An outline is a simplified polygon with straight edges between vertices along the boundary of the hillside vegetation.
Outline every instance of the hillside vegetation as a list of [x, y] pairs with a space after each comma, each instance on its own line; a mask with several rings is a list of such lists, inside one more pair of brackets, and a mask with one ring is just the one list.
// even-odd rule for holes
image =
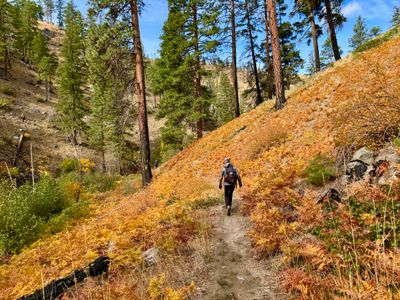
[[[271, 103], [265, 103], [202, 138], [164, 164], [151, 185], [140, 193], [125, 198], [118, 190], [109, 194], [92, 206], [94, 216], [54, 236], [36, 243], [0, 267], [0, 298], [10, 299], [30, 293], [46, 283], [88, 263], [101, 254], [107, 254], [112, 258], [111, 271], [102, 281], [90, 281], [76, 289], [80, 294], [92, 299], [105, 298], [128, 299], [138, 298], [163, 299], [181, 299], [194, 288], [189, 272], [179, 277], [171, 271], [153, 269], [148, 275], [143, 261], [142, 252], [156, 246], [163, 250], [163, 263], [173, 265], [177, 257], [184, 256], [199, 247], [193, 240], [206, 240], [212, 229], [202, 209], [215, 204], [221, 196], [217, 189], [217, 178], [223, 158], [228, 155], [240, 170], [244, 182], [242, 211], [250, 216], [253, 226], [250, 234], [254, 248], [261, 257], [280, 253], [286, 266], [282, 271], [282, 284], [297, 299], [343, 298], [356, 299], [386, 299], [400, 297], [398, 290], [399, 262], [396, 258], [397, 244], [384, 242], [396, 237], [397, 225], [375, 239], [368, 238], [373, 224], [379, 225], [384, 216], [396, 223], [400, 186], [393, 187], [390, 192], [391, 203], [387, 203], [388, 195], [376, 188], [354, 184], [349, 191], [357, 205], [357, 215], [346, 201], [331, 213], [316, 203], [316, 188], [307, 182], [305, 171], [317, 155], [338, 161], [347, 148], [368, 145], [379, 147], [394, 138], [398, 124], [400, 101], [400, 38], [397, 37], [372, 50], [341, 61], [294, 91], [284, 109], [275, 112]], [[375, 212], [382, 208], [384, 212], [365, 214], [363, 220], [358, 215], [367, 213], [362, 210], [373, 200], [376, 204]], [[337, 242], [341, 247], [332, 247]]]

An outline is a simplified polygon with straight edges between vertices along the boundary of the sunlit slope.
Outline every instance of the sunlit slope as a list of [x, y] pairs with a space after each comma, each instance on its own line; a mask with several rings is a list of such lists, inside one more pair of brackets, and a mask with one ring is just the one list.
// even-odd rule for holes
[[[375, 89], [377, 85], [375, 69], [383, 71], [387, 82], [398, 82], [400, 75], [400, 38], [396, 38], [353, 59], [346, 59], [306, 83], [291, 95], [285, 108], [278, 112], [273, 112], [272, 103], [267, 103], [214, 131], [181, 152], [164, 165], [150, 187], [146, 190], [130, 197], [124, 197], [116, 191], [93, 207], [93, 217], [55, 236], [38, 242], [18, 256], [13, 257], [8, 265], [0, 266], [0, 299], [14, 298], [34, 291], [45, 283], [69, 273], [74, 269], [85, 265], [100, 255], [107, 254], [113, 258], [111, 269], [112, 278], [106, 282], [110, 294], [120, 297], [134, 295], [135, 283], [129, 277], [131, 270], [142, 263], [141, 252], [155, 245], [171, 253], [179, 247], [184, 247], [187, 241], [198, 232], [200, 221], [195, 218], [197, 203], [219, 194], [217, 181], [223, 157], [229, 156], [241, 172], [244, 186], [242, 190], [245, 211], [252, 214], [254, 229], [251, 234], [254, 246], [260, 251], [272, 251], [279, 241], [274, 240], [266, 229], [269, 221], [263, 213], [263, 205], [271, 201], [285, 201], [298, 197], [293, 189], [309, 161], [318, 153], [333, 155], [336, 135], [340, 129], [333, 122], [343, 105], [355, 98], [360, 92]], [[282, 224], [282, 234], [291, 230], [290, 224]], [[274, 222], [280, 222], [278, 216]]]

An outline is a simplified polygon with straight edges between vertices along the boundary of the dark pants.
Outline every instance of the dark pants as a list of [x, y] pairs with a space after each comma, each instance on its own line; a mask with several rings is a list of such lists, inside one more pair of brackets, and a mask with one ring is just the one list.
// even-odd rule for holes
[[227, 206], [232, 206], [232, 202], [233, 194], [235, 187], [234, 185], [226, 185], [224, 186], [225, 204]]

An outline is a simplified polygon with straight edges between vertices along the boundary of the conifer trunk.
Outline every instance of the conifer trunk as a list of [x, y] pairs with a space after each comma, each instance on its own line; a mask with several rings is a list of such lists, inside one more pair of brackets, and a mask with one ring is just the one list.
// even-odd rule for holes
[[197, 138], [200, 139], [203, 135], [203, 128], [204, 126], [202, 117], [203, 111], [201, 98], [202, 94], [201, 87], [200, 61], [199, 39], [198, 22], [197, 10], [197, 6], [195, 1], [193, 1], [192, 10], [193, 23], [194, 31], [194, 48], [195, 70], [195, 100], [197, 104], [197, 108], [196, 109], [200, 115], [200, 116], [196, 123], [196, 128]]
[[270, 24], [271, 35], [272, 53], [274, 72], [275, 83], [276, 95], [276, 100], [275, 109], [281, 109], [286, 101], [284, 90], [283, 81], [281, 60], [279, 40], [278, 30], [277, 26], [276, 7], [276, 0], [268, 0], [268, 12]]
[[313, 45], [315, 62], [316, 72], [319, 72], [321, 69], [319, 52], [318, 37], [317, 27], [316, 26], [314, 14], [311, 8], [310, 11], [310, 19], [312, 31]]
[[334, 23], [332, 13], [331, 0], [324, 0], [326, 8], [326, 17], [328, 25], [332, 47], [335, 59], [337, 61], [341, 59], [340, 51], [339, 48], [336, 35]]
[[261, 92], [258, 74], [256, 58], [255, 53], [255, 49], [252, 31], [250, 19], [250, 14], [248, 4], [248, 0], [245, 1], [246, 10], [246, 14], [247, 26], [249, 35], [250, 45], [250, 49], [252, 57], [252, 61], [255, 79], [256, 87], [256, 99], [255, 104], [256, 106], [260, 104], [261, 104], [262, 100]]
[[50, 91], [49, 84], [49, 80], [48, 76], [46, 76], [45, 81], [45, 102], [48, 102], [49, 100], [49, 89]]
[[270, 47], [269, 42], [270, 44], [269, 34], [270, 30], [269, 26], [268, 5], [268, 0], [264, 0], [264, 9], [265, 29], [265, 38], [266, 58], [267, 69], [268, 79], [268, 84], [267, 82], [268, 89], [267, 94], [268, 92], [268, 99], [272, 99], [273, 95], [273, 88], [271, 85], [271, 81], [273, 77], [273, 68], [270, 55]]
[[144, 70], [143, 55], [139, 24], [137, 0], [131, 0], [130, 5], [132, 22], [135, 64], [135, 92], [138, 103], [138, 120], [140, 141], [142, 185], [145, 186], [151, 182], [152, 176], [150, 164], [150, 146], [148, 125], [147, 118], [146, 96]]
[[238, 90], [237, 66], [236, 40], [236, 33], [235, 12], [235, 0], [230, 0], [230, 18], [231, 24], [232, 46], [231, 44], [232, 50], [232, 63], [231, 67], [232, 79], [234, 91], [234, 98], [233, 98], [235, 109], [235, 117], [239, 117], [240, 115], [239, 97]]

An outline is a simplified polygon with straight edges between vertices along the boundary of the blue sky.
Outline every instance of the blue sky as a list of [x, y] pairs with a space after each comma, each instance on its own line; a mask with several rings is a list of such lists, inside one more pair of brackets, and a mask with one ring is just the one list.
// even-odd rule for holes
[[[344, 3], [342, 11], [347, 18], [347, 21], [342, 29], [337, 33], [339, 43], [345, 55], [349, 50], [348, 41], [352, 34], [353, 27], [358, 16], [361, 15], [365, 20], [368, 28], [375, 26], [381, 27], [384, 31], [390, 28], [390, 22], [392, 15], [394, 5], [400, 6], [400, 0], [348, 0]], [[160, 43], [160, 38], [163, 24], [167, 17], [167, 0], [145, 0], [146, 6], [140, 18], [141, 34], [146, 54], [151, 57], [157, 57]], [[307, 46], [304, 42], [297, 41], [297, 48], [301, 51], [301, 55], [303, 59], [307, 60], [309, 55], [312, 50], [311, 46]], [[76, 0], [76, 5], [83, 11], [85, 11], [85, 1], [80, 0]], [[320, 40], [320, 44], [322, 45], [327, 36], [325, 34]], [[238, 45], [239, 51], [243, 48]]]

